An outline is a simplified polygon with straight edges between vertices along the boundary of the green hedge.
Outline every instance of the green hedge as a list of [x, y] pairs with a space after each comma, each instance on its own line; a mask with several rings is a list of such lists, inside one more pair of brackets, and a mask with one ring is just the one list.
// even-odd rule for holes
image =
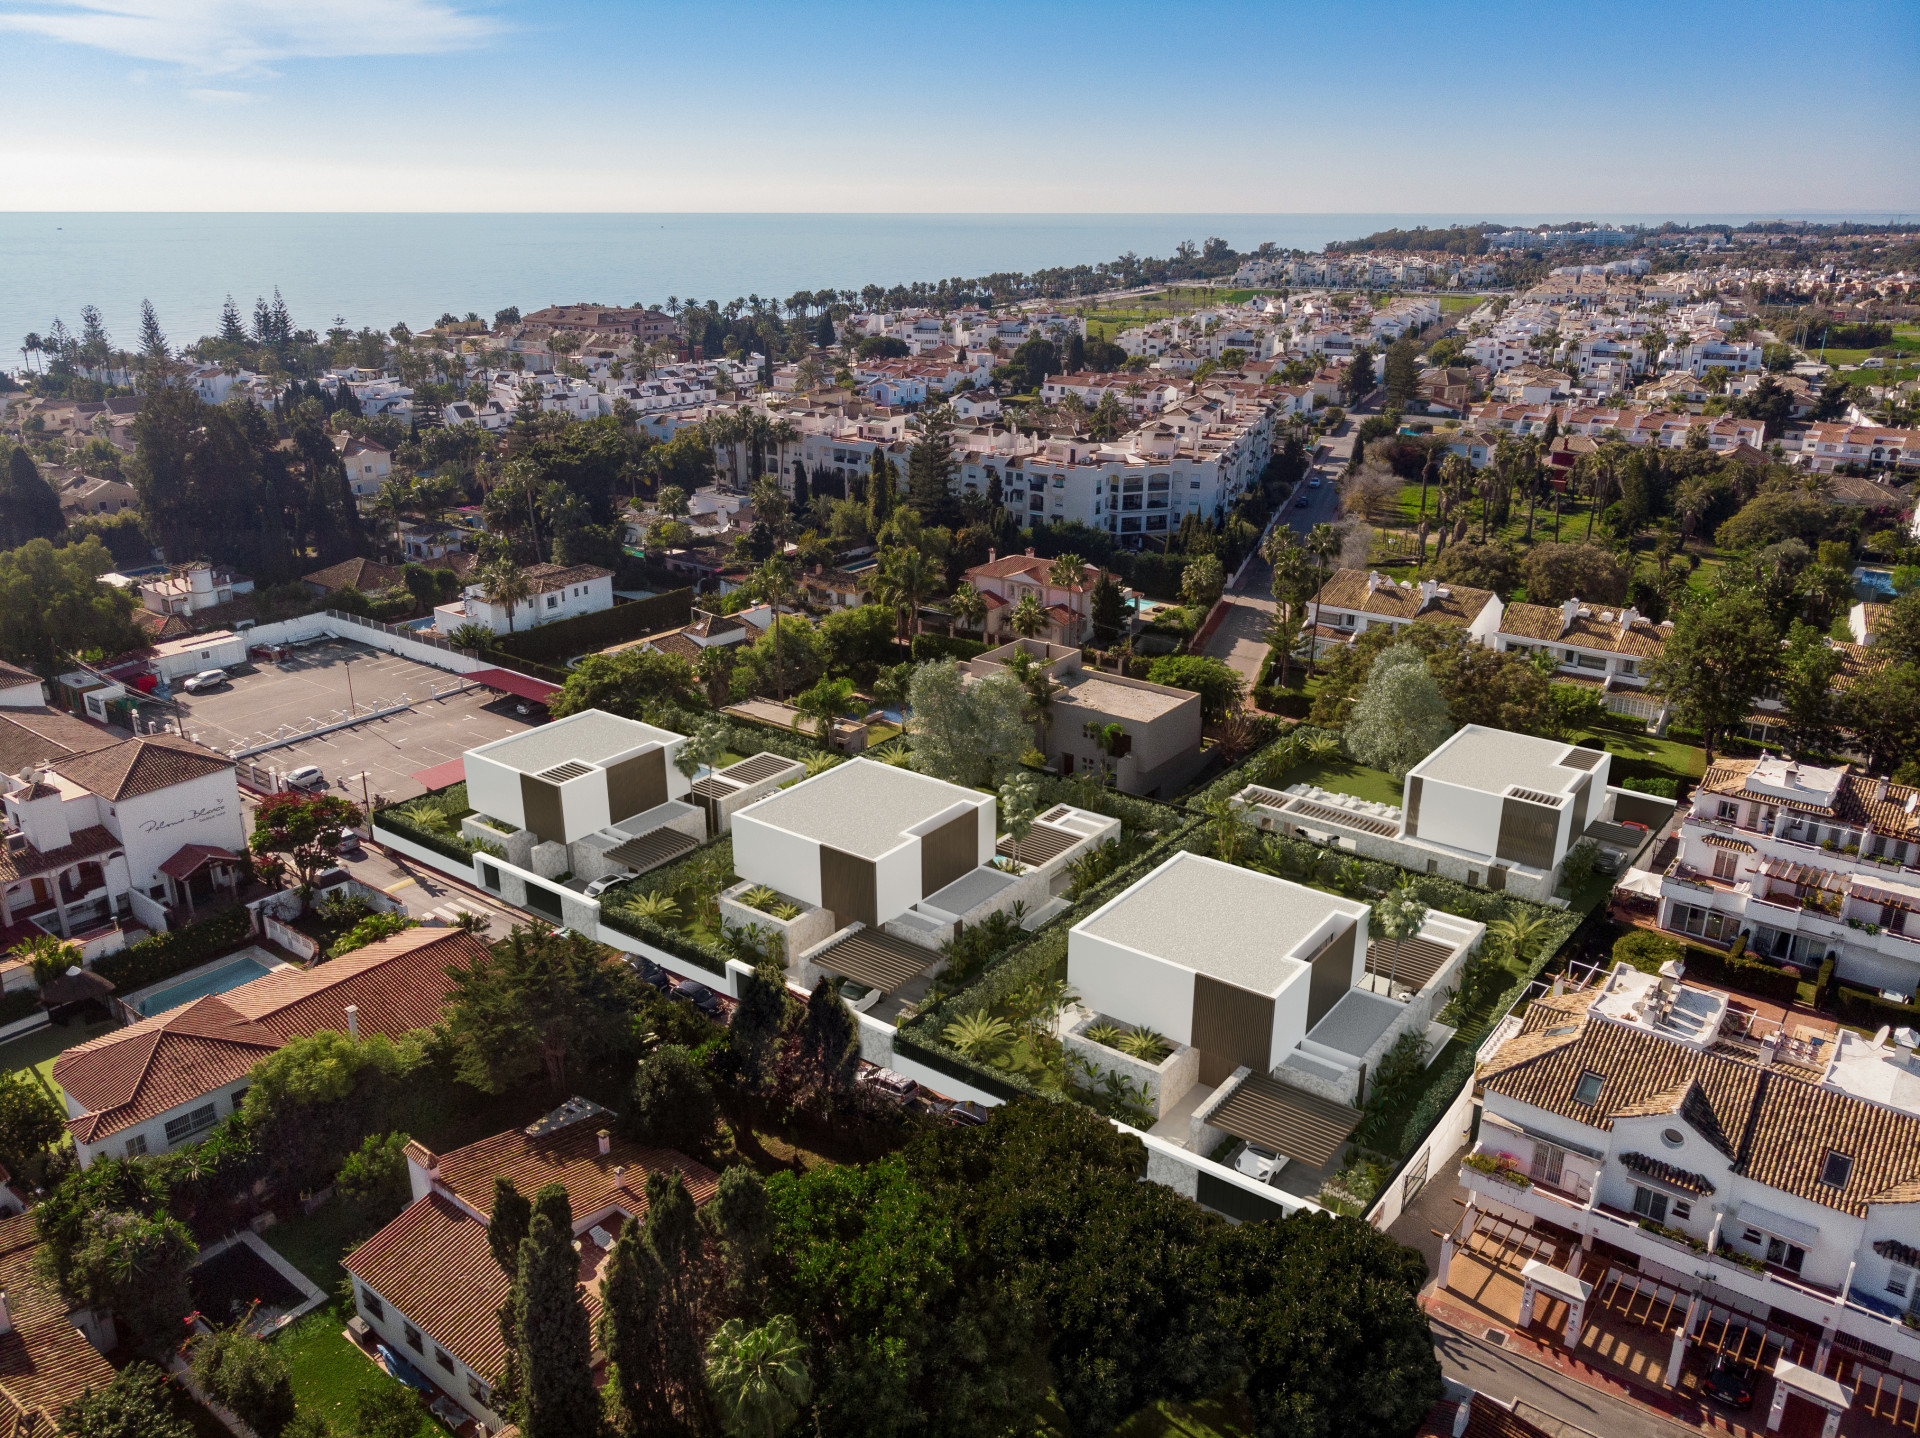
[[1795, 972], [1751, 958], [1689, 944], [1684, 955], [1688, 975], [1723, 984], [1772, 1002], [1791, 1004], [1797, 999], [1799, 979]]
[[0, 1025], [11, 1024], [29, 1016], [41, 1009], [41, 994], [38, 988], [26, 988], [0, 995]]
[[990, 646], [982, 642], [924, 631], [913, 638], [911, 650], [912, 661], [918, 663], [949, 659], [964, 662], [987, 652]]
[[496, 637], [493, 648], [502, 654], [539, 663], [564, 662], [568, 658], [684, 625], [691, 620], [693, 590], [682, 588], [630, 603], [616, 604], [610, 609], [536, 626], [526, 631]]
[[236, 906], [222, 910], [213, 917], [148, 938], [95, 962], [94, 971], [112, 982], [121, 996], [167, 979], [223, 955], [244, 943], [251, 933], [250, 915], [245, 908]]
[[1882, 998], [1877, 992], [1860, 989], [1843, 983], [1834, 986], [1831, 1000], [1833, 1011], [1848, 1024], [1863, 1028], [1876, 1030], [1883, 1026], [1920, 1028], [1920, 1006], [1912, 1002], [1898, 1003]]
[[1625, 789], [1649, 794], [1657, 797], [1678, 800], [1679, 781], [1669, 778], [1635, 777], [1624, 780], [1620, 787]]
[[470, 867], [474, 851], [463, 844], [433, 833], [412, 824], [402, 817], [391, 807], [376, 810], [373, 816], [374, 825], [449, 858], [462, 865]]

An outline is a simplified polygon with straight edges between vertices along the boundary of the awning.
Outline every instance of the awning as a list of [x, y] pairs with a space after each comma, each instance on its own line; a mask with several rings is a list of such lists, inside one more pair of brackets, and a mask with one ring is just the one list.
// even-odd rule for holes
[[483, 687], [517, 696], [535, 702], [545, 704], [561, 691], [561, 686], [512, 671], [498, 668], [489, 668], [472, 672], [466, 677]]
[[1776, 1362], [1773, 1372], [1775, 1380], [1794, 1394], [1823, 1408], [1831, 1414], [1844, 1414], [1852, 1405], [1855, 1391], [1814, 1370], [1802, 1367], [1782, 1357]]
[[884, 993], [891, 993], [914, 979], [939, 957], [937, 951], [917, 946], [870, 927], [857, 931], [825, 950], [809, 956], [812, 964]]
[[1702, 842], [1711, 846], [1738, 853], [1755, 853], [1755, 848], [1752, 844], [1719, 834], [1702, 835]]
[[1002, 836], [997, 843], [996, 852], [1031, 867], [1043, 865], [1083, 841], [1086, 836], [1036, 822], [1029, 829], [1025, 838], [1016, 842], [1011, 835]]
[[230, 851], [218, 847], [196, 844], [186, 844], [159, 866], [162, 872], [176, 881], [183, 881], [211, 862], [238, 863], [238, 857]]
[[648, 831], [607, 851], [607, 857], [640, 873], [645, 873], [680, 857], [698, 847], [697, 842], [689, 836], [676, 830], [663, 827]]
[[1728, 1214], [1728, 1223], [1737, 1222], [1804, 1247], [1811, 1247], [1818, 1240], [1819, 1230], [1816, 1226], [1778, 1214], [1750, 1203], [1742, 1203], [1736, 1213]]
[[1624, 892], [1649, 896], [1657, 898], [1661, 893], [1661, 875], [1649, 871], [1629, 868], [1614, 887], [1616, 892]]
[[1275, 1080], [1265, 1074], [1250, 1074], [1207, 1116], [1206, 1123], [1236, 1137], [1261, 1146], [1313, 1168], [1325, 1168], [1338, 1157], [1363, 1116], [1360, 1111]]
[[1454, 957], [1454, 947], [1416, 937], [1403, 940], [1370, 939], [1366, 953], [1366, 970], [1371, 974], [1386, 975], [1414, 990], [1423, 990], [1439, 971]]
[[1780, 858], [1763, 857], [1759, 867], [1763, 873], [1799, 887], [1810, 887], [1828, 890], [1839, 890], [1846, 886], [1847, 876], [1810, 864], [1803, 864]]
[[1904, 886], [1892, 886], [1885, 881], [1871, 882], [1856, 875], [1852, 878], [1851, 893], [1853, 897], [1910, 910], [1920, 910], [1920, 891]]

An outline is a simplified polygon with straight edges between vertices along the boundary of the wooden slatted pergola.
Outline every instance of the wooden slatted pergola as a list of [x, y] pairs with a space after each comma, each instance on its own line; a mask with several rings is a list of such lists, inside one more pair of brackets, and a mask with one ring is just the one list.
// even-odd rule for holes
[[1368, 973], [1387, 977], [1415, 991], [1423, 989], [1453, 956], [1454, 949], [1433, 941], [1415, 937], [1403, 940], [1375, 939], [1369, 941], [1366, 954], [1366, 968]]
[[640, 873], [645, 873], [680, 857], [699, 846], [694, 839], [676, 830], [661, 828], [646, 832], [607, 851], [607, 857]]
[[1341, 1152], [1363, 1116], [1359, 1111], [1257, 1073], [1244, 1079], [1212, 1113], [1206, 1122], [1230, 1134], [1314, 1168], [1326, 1168]]
[[1016, 842], [1011, 835], [1001, 836], [996, 845], [996, 852], [1030, 867], [1043, 865], [1080, 842], [1086, 837], [1049, 825], [1035, 823], [1029, 830], [1025, 838]]
[[1896, 1372], [1837, 1344], [1832, 1353], [1830, 1376], [1854, 1390], [1856, 1408], [1896, 1428], [1920, 1434], [1920, 1380]]
[[937, 952], [899, 939], [875, 929], [860, 929], [831, 947], [811, 956], [809, 961], [818, 967], [884, 993], [892, 993], [914, 979], [939, 957]]
[[1685, 1324], [1690, 1300], [1669, 1286], [1659, 1283], [1642, 1273], [1610, 1267], [1602, 1284], [1593, 1297], [1601, 1307], [1629, 1322], [1670, 1334]]

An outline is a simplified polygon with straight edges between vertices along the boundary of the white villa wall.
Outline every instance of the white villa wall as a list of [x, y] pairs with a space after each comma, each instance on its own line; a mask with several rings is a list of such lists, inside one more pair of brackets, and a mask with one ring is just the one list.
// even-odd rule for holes
[[570, 841], [608, 826], [612, 819], [606, 773], [600, 769], [590, 769], [588, 773], [562, 782], [559, 786], [564, 831], [563, 842]]
[[735, 871], [752, 884], [762, 884], [815, 907], [822, 903], [819, 847], [812, 841], [760, 821], [747, 812], [735, 814], [732, 826]]
[[463, 756], [469, 802], [478, 812], [511, 824], [517, 829], [524, 827], [525, 819], [519, 772], [472, 749]]
[[130, 883], [147, 890], [163, 882], [158, 867], [187, 843], [207, 844], [238, 853], [246, 848], [246, 830], [233, 768], [223, 769], [112, 805], [100, 799], [110, 829], [117, 829], [125, 846]]
[[[166, 1153], [177, 1147], [188, 1147], [203, 1141], [212, 1129], [201, 1129], [176, 1144], [168, 1143], [165, 1124], [213, 1101], [216, 1108], [216, 1121], [230, 1116], [235, 1110], [233, 1095], [244, 1091], [253, 1080], [244, 1077], [221, 1090], [205, 1092], [141, 1123], [116, 1132], [92, 1143], [75, 1142], [78, 1163], [83, 1169], [101, 1156], [120, 1157], [127, 1153], [127, 1144], [138, 1136], [146, 1139], [145, 1154], [152, 1155]], [[65, 1100], [69, 1118], [79, 1117], [82, 1110], [70, 1095]]]
[[876, 916], [882, 924], [897, 917], [922, 898], [922, 869], [921, 840], [914, 836], [901, 846], [879, 858], [875, 863]]
[[1423, 784], [1416, 838], [1490, 857], [1495, 853], [1500, 830], [1503, 801], [1500, 796], [1426, 778]]
[[[1306, 1037], [1312, 974], [1311, 968], [1302, 964], [1283, 981], [1274, 999], [1272, 1035], [1267, 1064], [1269, 1071], [1280, 1058], [1293, 1050]], [[1363, 936], [1356, 948], [1364, 955]]]
[[[355, 1278], [353, 1286], [357, 1314], [378, 1334], [391, 1350], [426, 1374], [468, 1412], [494, 1432], [505, 1426], [503, 1419], [469, 1393], [468, 1379], [477, 1379], [485, 1392], [492, 1393], [489, 1376], [475, 1373], [452, 1355], [447, 1354], [454, 1367], [452, 1375], [433, 1358], [435, 1340], [423, 1325], [401, 1311], [381, 1294]], [[404, 1325], [409, 1322], [421, 1333], [424, 1353], [417, 1351], [405, 1342]], [[369, 1292], [380, 1302], [382, 1312], [379, 1317], [369, 1310], [364, 1300]]]
[[1192, 1043], [1193, 972], [1092, 934], [1076, 930], [1069, 932], [1069, 984], [1079, 993], [1084, 1006], [1133, 1026], [1149, 1026], [1184, 1045]]

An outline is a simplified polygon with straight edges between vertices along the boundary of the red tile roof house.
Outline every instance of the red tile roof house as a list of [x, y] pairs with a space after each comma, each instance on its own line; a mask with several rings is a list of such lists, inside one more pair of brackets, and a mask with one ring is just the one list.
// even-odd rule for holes
[[990, 549], [988, 563], [968, 569], [964, 577], [987, 601], [986, 635], [990, 642], [1002, 643], [1015, 637], [1010, 624], [1011, 613], [1023, 597], [1032, 596], [1045, 612], [1047, 625], [1035, 638], [1068, 647], [1080, 647], [1090, 639], [1092, 593], [1100, 572], [1096, 566], [1085, 564], [1080, 584], [1063, 588], [1049, 581], [1050, 559], [1036, 557], [1030, 549], [1023, 555], [1000, 558]]
[[653, 1171], [681, 1173], [696, 1206], [716, 1193], [717, 1175], [677, 1152], [639, 1146], [610, 1133], [611, 1112], [577, 1097], [525, 1130], [511, 1130], [440, 1156], [415, 1141], [406, 1147], [414, 1199], [396, 1219], [346, 1257], [342, 1264], [353, 1277], [357, 1315], [389, 1347], [419, 1369], [489, 1430], [499, 1430], [504, 1420], [490, 1408], [493, 1380], [504, 1367], [505, 1350], [496, 1314], [510, 1292], [510, 1281], [492, 1256], [487, 1236], [496, 1177], [506, 1176], [529, 1197], [547, 1183], [560, 1183], [569, 1193], [588, 1315], [598, 1323], [601, 1267], [624, 1224], [646, 1219], [646, 1180]]
[[405, 931], [313, 969], [280, 969], [248, 984], [206, 997], [70, 1049], [57, 1060], [52, 1073], [63, 1092], [80, 1165], [85, 1168], [100, 1156], [156, 1154], [191, 1143], [236, 1109], [256, 1064], [294, 1039], [328, 1030], [394, 1038], [435, 1024], [451, 986], [448, 966], [470, 964], [486, 955], [483, 940], [462, 930], [422, 927]]
[[108, 1313], [72, 1309], [42, 1274], [36, 1218], [23, 1212], [0, 1222], [0, 1433], [13, 1438], [47, 1438], [62, 1431], [57, 1420], [62, 1408], [90, 1389], [104, 1388], [114, 1378], [114, 1368], [89, 1339], [95, 1337], [102, 1348], [114, 1346], [117, 1336]]

